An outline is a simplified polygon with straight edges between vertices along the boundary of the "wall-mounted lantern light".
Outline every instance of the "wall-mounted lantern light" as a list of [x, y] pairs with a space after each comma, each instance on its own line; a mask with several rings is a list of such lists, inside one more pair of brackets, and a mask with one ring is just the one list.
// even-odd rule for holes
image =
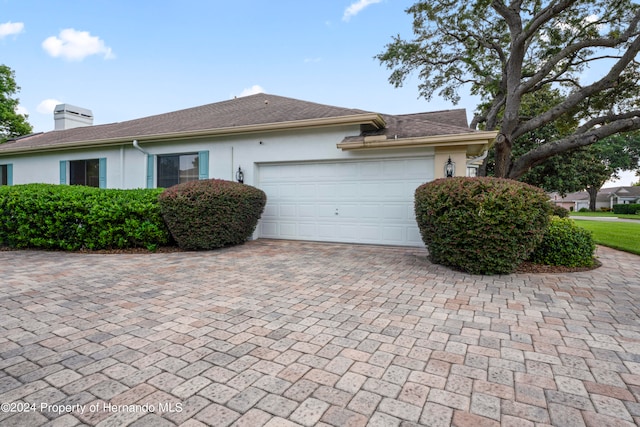
[[244, 181], [244, 174], [241, 168], [242, 167], [238, 167], [238, 171], [236, 173], [236, 181], [240, 183], [243, 183]]
[[448, 159], [448, 160], [445, 164], [444, 168], [445, 172], [445, 175], [447, 178], [454, 177], [455, 173], [455, 164], [456, 163], [452, 162], [450, 155]]

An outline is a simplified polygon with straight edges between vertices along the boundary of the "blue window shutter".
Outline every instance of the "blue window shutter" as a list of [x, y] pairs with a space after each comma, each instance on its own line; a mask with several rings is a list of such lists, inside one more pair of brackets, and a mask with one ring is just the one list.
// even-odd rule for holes
[[199, 175], [199, 180], [209, 179], [209, 151], [201, 151], [198, 153]]
[[154, 168], [154, 156], [150, 155], [147, 155], [147, 168], [146, 181], [147, 188], [153, 188]]
[[66, 184], [67, 178], [67, 161], [63, 161], [65, 160], [61, 161], [60, 162], [60, 184]]
[[13, 186], [13, 180], [12, 176], [13, 172], [13, 166], [12, 164], [8, 164], [6, 165], [7, 175], [7, 185], [11, 186], [12, 184]]
[[107, 159], [105, 158], [99, 158], [99, 188], [107, 188], [107, 181], [106, 177], [107, 171], [106, 172], [107, 166]]

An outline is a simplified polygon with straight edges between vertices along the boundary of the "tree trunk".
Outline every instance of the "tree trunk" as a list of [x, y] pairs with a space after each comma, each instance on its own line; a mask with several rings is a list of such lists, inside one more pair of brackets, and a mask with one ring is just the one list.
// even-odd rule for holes
[[502, 133], [497, 136], [495, 146], [495, 168], [494, 173], [495, 177], [502, 178], [508, 177], [511, 166], [511, 141], [509, 141], [503, 133]]
[[596, 211], [597, 195], [600, 189], [600, 188], [593, 187], [589, 187], [588, 186], [587, 191], [589, 195], [589, 210], [593, 212], [595, 212]]

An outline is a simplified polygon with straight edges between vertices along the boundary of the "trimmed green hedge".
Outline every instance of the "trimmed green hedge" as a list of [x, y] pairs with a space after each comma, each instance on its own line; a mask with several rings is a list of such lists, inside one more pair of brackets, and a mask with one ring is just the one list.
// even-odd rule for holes
[[594, 254], [596, 246], [591, 232], [576, 225], [573, 220], [566, 218], [552, 218], [552, 219], [542, 241], [532, 254], [530, 260], [535, 263], [548, 265], [574, 267], [590, 267], [594, 265]]
[[162, 214], [173, 237], [181, 248], [191, 250], [205, 250], [244, 243], [253, 233], [266, 203], [266, 196], [263, 191], [251, 186], [225, 180], [209, 179], [176, 185], [165, 190], [159, 198]]
[[105, 249], [142, 247], [150, 249], [170, 243], [170, 236], [161, 216], [157, 199], [162, 189], [128, 190], [102, 189], [90, 187], [43, 184], [20, 185], [0, 187], [0, 244], [16, 248], [34, 248], [72, 250], [87, 249]]
[[527, 259], [542, 239], [550, 219], [551, 207], [546, 194], [541, 189], [512, 180], [484, 177], [470, 178], [456, 177], [435, 180], [419, 187], [415, 193], [415, 209], [416, 217], [423, 240], [428, 248], [431, 260], [436, 263], [446, 265], [474, 274], [506, 274], [514, 271], [519, 264]]
[[631, 214], [631, 215], [635, 214], [640, 213], [640, 204], [616, 204], [614, 205], [613, 206], [613, 212], [616, 214]]

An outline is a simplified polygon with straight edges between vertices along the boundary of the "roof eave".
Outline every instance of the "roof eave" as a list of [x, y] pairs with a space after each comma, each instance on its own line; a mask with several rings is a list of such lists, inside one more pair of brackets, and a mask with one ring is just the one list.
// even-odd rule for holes
[[458, 134], [405, 138], [381, 139], [379, 137], [368, 139], [365, 137], [362, 141], [344, 142], [338, 143], [336, 146], [344, 151], [370, 149], [383, 149], [406, 148], [456, 146], [476, 146], [477, 150], [471, 150], [470, 155], [474, 152], [480, 153], [491, 146], [497, 135], [497, 131], [477, 131]]
[[134, 135], [123, 137], [100, 139], [85, 141], [74, 141], [42, 146], [6, 148], [0, 150], [0, 156], [16, 154], [66, 150], [70, 149], [91, 148], [106, 146], [128, 144], [134, 139], [140, 142], [158, 142], [170, 140], [179, 140], [199, 138], [210, 136], [221, 136], [297, 129], [349, 125], [371, 125], [378, 129], [386, 127], [386, 123], [379, 113], [364, 113], [334, 117], [308, 119], [292, 121], [249, 125], [181, 132], [173, 132], [160, 134]]

